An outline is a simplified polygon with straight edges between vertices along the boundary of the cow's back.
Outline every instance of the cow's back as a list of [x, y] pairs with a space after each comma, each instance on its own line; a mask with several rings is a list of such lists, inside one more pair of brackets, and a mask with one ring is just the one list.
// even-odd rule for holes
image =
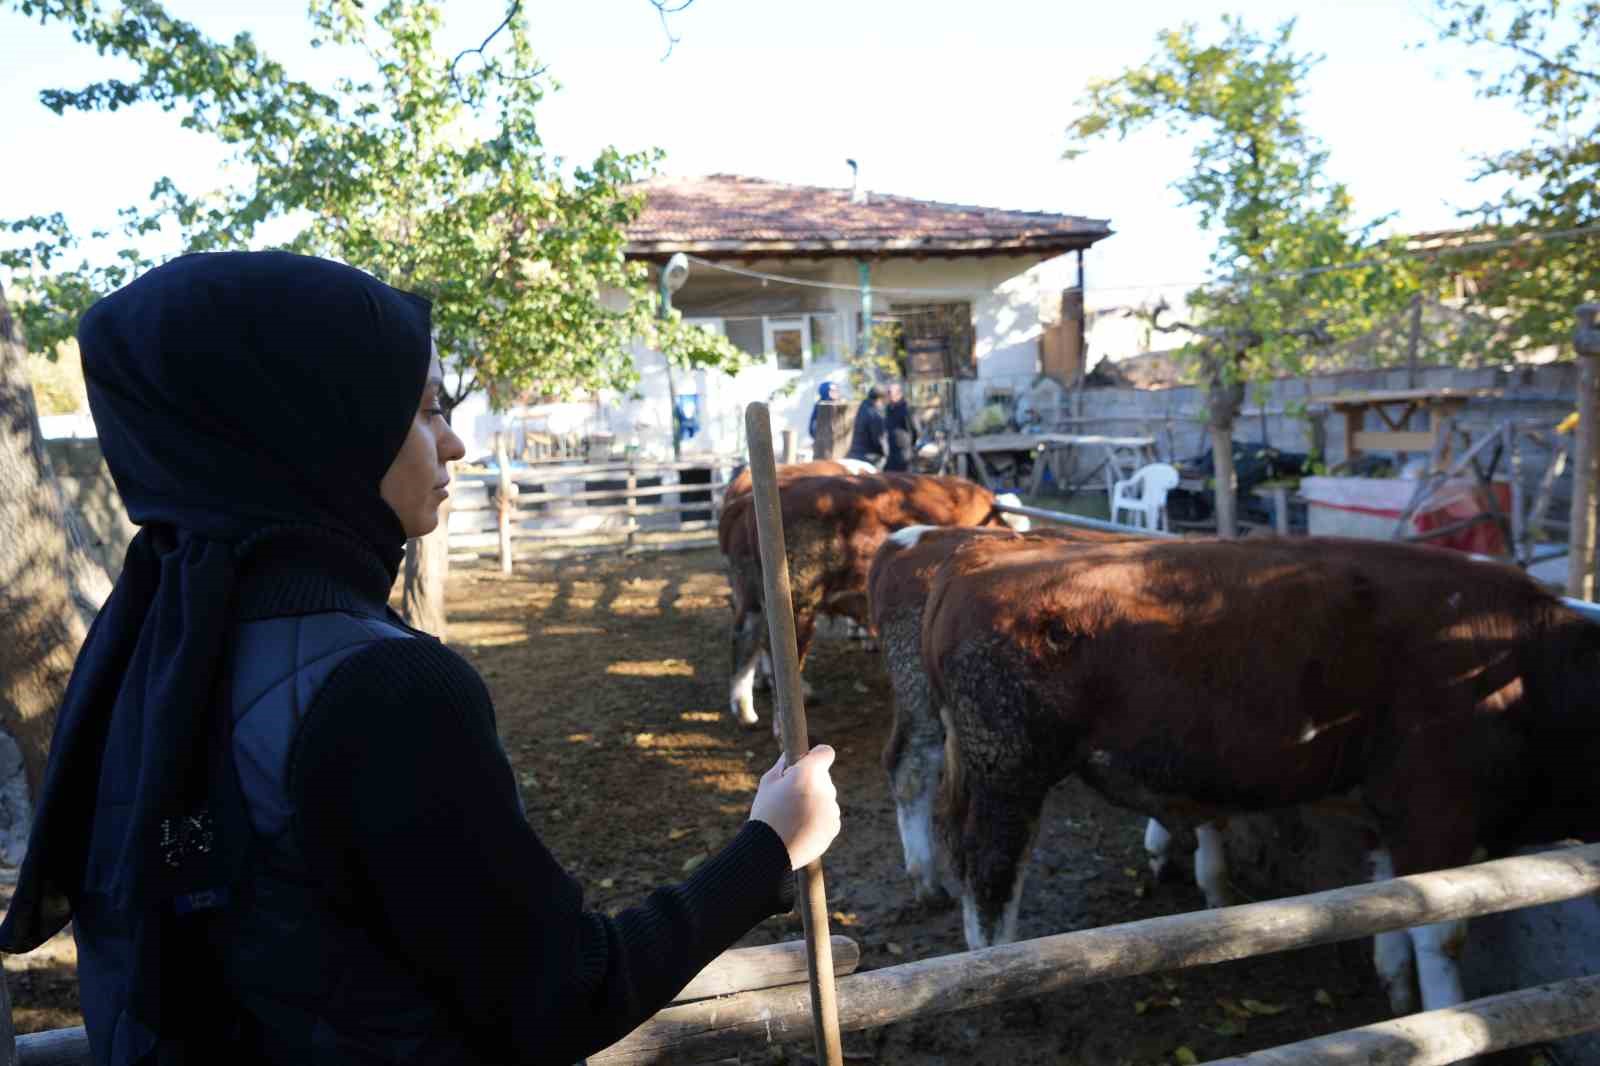
[[944, 697], [984, 692], [985, 676], [1018, 676], [1059, 712], [1070, 707], [1078, 751], [1142, 751], [1151, 776], [1186, 773], [1236, 782], [1241, 794], [1228, 798], [1245, 808], [1301, 801], [1294, 791], [1356, 773], [1374, 740], [1425, 730], [1449, 744], [1451, 723], [1463, 727], [1477, 709], [1507, 698], [1554, 599], [1516, 570], [1432, 548], [1331, 538], [1266, 539], [1258, 541], [1156, 541], [1093, 545], [1039, 545], [1009, 552], [984, 542], [971, 542], [952, 554], [933, 577], [923, 631], [923, 655], [933, 685]]

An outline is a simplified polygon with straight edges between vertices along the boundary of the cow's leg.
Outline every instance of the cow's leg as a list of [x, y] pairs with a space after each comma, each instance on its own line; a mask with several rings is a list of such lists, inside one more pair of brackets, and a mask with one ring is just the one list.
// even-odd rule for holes
[[1158, 880], [1163, 876], [1168, 864], [1172, 837], [1170, 833], [1160, 821], [1151, 817], [1147, 823], [1144, 839], [1144, 847], [1147, 853], [1149, 865], [1153, 876]]
[[1455, 920], [1415, 927], [1407, 931], [1415, 954], [1418, 983], [1420, 987], [1423, 1010], [1430, 1011], [1456, 1006], [1465, 1001], [1460, 968], [1460, 959], [1467, 935], [1467, 921]]
[[739, 724], [750, 727], [759, 723], [753, 704], [754, 683], [760, 658], [764, 653], [764, 640], [765, 628], [761, 611], [751, 610], [735, 617], [731, 635], [732, 675], [730, 694], [730, 710]]
[[[1416, 967], [1411, 940], [1406, 929], [1376, 934], [1374, 946], [1374, 962], [1380, 982], [1387, 994], [1393, 1011], [1397, 1016], [1415, 1012], [1417, 996]], [[1378, 849], [1369, 854], [1373, 872], [1372, 877], [1374, 882], [1392, 879], [1395, 875], [1393, 858], [1387, 849]]]
[[963, 925], [968, 947], [972, 950], [1014, 941], [1026, 867], [1038, 829], [1043, 797], [1004, 795], [981, 784], [975, 787], [967, 816], [963, 845], [968, 850], [962, 894]]
[[1194, 862], [1195, 879], [1206, 899], [1208, 907], [1216, 908], [1228, 906], [1232, 899], [1227, 884], [1227, 869], [1223, 835], [1219, 823], [1206, 822], [1196, 827], [1197, 845]]
[[897, 683], [895, 727], [885, 751], [885, 764], [895, 805], [906, 870], [919, 902], [942, 902], [948, 900], [935, 841], [935, 807], [944, 759], [944, 730], [941, 721], [926, 707], [932, 696], [922, 680], [914, 697], [918, 704], [908, 709], [908, 699], [900, 693], [906, 685]]
[[[801, 675], [800, 681], [802, 697], [808, 704], [813, 700], [814, 692], [804, 678], [804, 668], [807, 651], [815, 630], [816, 616], [814, 611], [804, 610], [797, 605], [795, 611], [795, 620], [797, 653], [797, 667]], [[774, 703], [772, 726], [774, 737], [782, 742], [782, 727], [778, 705]]]
[[[1392, 874], [1402, 876], [1457, 866], [1470, 861], [1476, 844], [1478, 791], [1470, 772], [1473, 756], [1462, 737], [1430, 738], [1426, 743], [1417, 738], [1397, 755], [1393, 768], [1367, 791], [1378, 810], [1397, 812], [1383, 821], [1380, 832], [1392, 855]], [[1407, 931], [1423, 1010], [1430, 1011], [1456, 1006], [1464, 1001], [1459, 961], [1467, 933], [1466, 921], [1451, 921], [1419, 926]]]
[[758, 690], [769, 691], [773, 689], [775, 674], [770, 655], [764, 648], [759, 654], [758, 667], [755, 677], [755, 686]]

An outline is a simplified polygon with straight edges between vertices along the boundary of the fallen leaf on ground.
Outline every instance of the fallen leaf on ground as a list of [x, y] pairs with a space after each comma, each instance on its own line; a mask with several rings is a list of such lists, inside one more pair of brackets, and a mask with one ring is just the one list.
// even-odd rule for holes
[[615, 878], [605, 878], [599, 882], [601, 888], [608, 889], [614, 887], [615, 883]]
[[1252, 1017], [1251, 1012], [1234, 1001], [1223, 997], [1217, 997], [1217, 1003], [1227, 1014], [1235, 1018], [1246, 1019]]
[[1173, 1052], [1173, 1059], [1182, 1066], [1197, 1066], [1199, 1060], [1195, 1052], [1186, 1046], [1179, 1046]]
[[1331, 1008], [1335, 1006], [1335, 1002], [1331, 994], [1325, 989], [1317, 989], [1313, 997], [1316, 1003], [1323, 1006]]
[[688, 872], [692, 870], [704, 860], [708, 856], [704, 853], [699, 853], [689, 858], [682, 864], [682, 872]]
[[1252, 1014], [1270, 1016], [1281, 1013], [1289, 1009], [1289, 1005], [1271, 1004], [1248, 998], [1240, 999], [1241, 1005]]

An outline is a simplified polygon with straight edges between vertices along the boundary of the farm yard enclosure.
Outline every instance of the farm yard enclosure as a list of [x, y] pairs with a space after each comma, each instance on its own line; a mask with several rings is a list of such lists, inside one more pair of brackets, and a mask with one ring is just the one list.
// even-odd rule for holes
[[[724, 715], [727, 589], [719, 555], [707, 552], [530, 564], [508, 579], [487, 567], [457, 567], [450, 589], [454, 644], [483, 672], [496, 703], [502, 736], [534, 827], [584, 886], [591, 906], [610, 911], [629, 905], [658, 884], [679, 878], [732, 833], [747, 811], [757, 778], [777, 753], [767, 730], [739, 731]], [[846, 1034], [846, 1052], [884, 1063], [1172, 1063], [1184, 1047], [1204, 1061], [1388, 1019], [1388, 1007], [1371, 969], [1370, 942], [1350, 942], [1162, 975], [1143, 976]], [[813, 738], [839, 750], [835, 773], [845, 814], [845, 830], [826, 858], [834, 931], [859, 942], [862, 972], [962, 951], [959, 910], [923, 909], [913, 905], [879, 753], [889, 730], [889, 686], [876, 657], [858, 652], [849, 641], [824, 639], [812, 654], [817, 698], [807, 703]], [[1204, 901], [1192, 883], [1153, 884], [1145, 872], [1141, 818], [1107, 806], [1086, 789], [1070, 782], [1049, 796], [1017, 934], [1030, 938], [1201, 909]], [[753, 1039], [741, 1062], [806, 1061], [811, 1042], [805, 1037], [773, 1050]], [[38, 985], [18, 987], [18, 1019], [33, 1029], [72, 1024], [69, 1014], [27, 1015]], [[800, 934], [797, 915], [764, 922], [743, 944], [792, 941]], [[1272, 894], [1240, 863], [1235, 886], [1247, 900]], [[73, 991], [57, 985], [58, 1004]]]
[[[453, 640], [486, 676], [533, 825], [586, 887], [592, 906], [624, 907], [716, 847], [746, 814], [756, 779], [777, 755], [768, 730], [740, 731], [725, 713], [727, 586], [719, 555], [708, 550], [640, 559], [521, 566], [510, 580], [483, 569], [461, 569], [452, 577]], [[845, 1036], [847, 1052], [871, 1051], [878, 1062], [1157, 1063], [1187, 1045], [1203, 1060], [1387, 1018], [1387, 1006], [1371, 972], [1370, 945], [1350, 944], [1225, 965], [1191, 973], [1129, 980]], [[889, 686], [877, 657], [857, 651], [848, 640], [822, 639], [814, 648], [809, 675], [818, 695], [807, 703], [812, 739], [838, 749], [834, 773], [844, 811], [844, 832], [825, 859], [834, 931], [861, 943], [863, 971], [964, 950], [959, 909], [925, 910], [913, 905], [880, 754], [890, 726]], [[1189, 883], [1152, 884], [1145, 872], [1141, 818], [1109, 807], [1080, 786], [1067, 785], [1049, 801], [1018, 935], [1030, 937], [1200, 908], [1204, 901]], [[764, 923], [746, 942], [789, 940], [800, 935], [797, 915]], [[812, 1051], [808, 1035], [787, 1048], [792, 1062]], [[764, 1061], [757, 1046], [745, 1060]]]

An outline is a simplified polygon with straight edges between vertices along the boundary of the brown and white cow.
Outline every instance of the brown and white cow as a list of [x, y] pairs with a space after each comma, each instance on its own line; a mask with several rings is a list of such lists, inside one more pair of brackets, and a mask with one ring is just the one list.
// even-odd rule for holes
[[[876, 549], [891, 532], [912, 525], [991, 525], [1027, 529], [1027, 519], [998, 511], [996, 503], [1017, 503], [1016, 496], [995, 496], [980, 486], [958, 478], [897, 473], [841, 477], [801, 477], [780, 484], [779, 489], [799, 655], [802, 667], [819, 615], [841, 616], [868, 626], [866, 576]], [[763, 587], [753, 496], [748, 494], [731, 500], [719, 520], [719, 543], [728, 567], [733, 606], [731, 709], [738, 722], [751, 727], [758, 722], [753, 705], [755, 674], [769, 637], [763, 615]]]
[[978, 540], [993, 541], [995, 550], [1028, 550], [1036, 541], [1107, 542], [1128, 539], [1128, 534], [1050, 526], [1026, 533], [994, 528], [912, 526], [889, 535], [875, 554], [868, 577], [871, 624], [878, 637], [893, 696], [893, 727], [881, 757], [895, 804], [906, 869], [919, 902], [946, 900], [950, 894], [934, 843], [933, 817], [945, 751], [945, 730], [921, 661], [921, 635], [924, 607], [935, 571], [957, 547]]
[[[862, 460], [844, 458], [833, 460], [818, 460], [801, 463], [781, 464], [775, 468], [779, 485], [803, 477], [826, 476], [849, 476], [875, 474], [879, 470], [872, 464]], [[724, 492], [724, 506], [735, 497], [751, 494], [753, 484], [748, 466], [739, 470]]]
[[[960, 546], [934, 572], [922, 630], [922, 658], [947, 727], [940, 817], [941, 843], [961, 888], [968, 944], [975, 947], [1013, 938], [1024, 865], [1049, 787], [1074, 772], [1112, 801], [1174, 826], [1356, 794], [1376, 831], [1375, 872], [1379, 878], [1465, 864], [1479, 845], [1499, 854], [1521, 843], [1600, 835], [1600, 790], [1592, 774], [1600, 754], [1600, 631], [1517, 570], [1430, 547], [1326, 538], [1164, 541], [1093, 545], [1037, 543], [1025, 551], [999, 551], [987, 540]], [[1412, 1009], [1418, 977], [1426, 1010], [1462, 999], [1456, 959], [1466, 923], [1444, 922], [1378, 937], [1375, 962], [1397, 1013]]]

